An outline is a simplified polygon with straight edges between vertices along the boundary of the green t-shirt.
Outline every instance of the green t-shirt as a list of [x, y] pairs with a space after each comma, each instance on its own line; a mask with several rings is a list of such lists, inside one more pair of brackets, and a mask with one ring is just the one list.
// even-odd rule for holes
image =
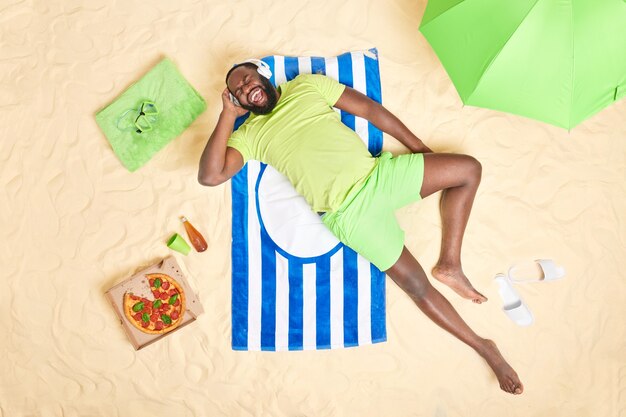
[[280, 86], [281, 95], [274, 110], [268, 115], [251, 114], [244, 124], [229, 138], [228, 145], [238, 150], [246, 161], [253, 159], [269, 164], [288, 178], [295, 188], [317, 212], [332, 211], [338, 208], [352, 189], [361, 185], [376, 165], [376, 159], [371, 156], [363, 142], [356, 133], [341, 122], [339, 114], [331, 108], [343, 93], [345, 86], [326, 76], [315, 74], [303, 74]]

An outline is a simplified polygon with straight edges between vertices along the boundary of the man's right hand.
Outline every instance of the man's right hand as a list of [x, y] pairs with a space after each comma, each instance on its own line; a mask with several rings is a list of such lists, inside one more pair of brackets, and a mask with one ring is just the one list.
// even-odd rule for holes
[[249, 111], [241, 107], [236, 105], [231, 101], [229, 89], [225, 88], [222, 94], [223, 112], [235, 116], [235, 118], [245, 115]]
[[200, 159], [198, 175], [198, 180], [200, 184], [210, 186], [218, 185], [228, 180], [240, 170], [244, 166], [244, 161], [241, 153], [234, 148], [228, 146], [228, 140], [233, 131], [234, 125], [237, 117], [245, 115], [248, 111], [241, 107], [235, 105], [231, 102], [228, 89], [225, 89], [222, 94], [223, 109], [220, 115], [216, 126], [211, 134]]

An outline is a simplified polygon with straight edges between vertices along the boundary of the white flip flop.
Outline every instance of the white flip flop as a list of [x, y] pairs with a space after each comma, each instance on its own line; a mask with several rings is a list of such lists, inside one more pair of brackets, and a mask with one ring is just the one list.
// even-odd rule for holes
[[497, 274], [494, 280], [499, 284], [499, 293], [503, 301], [503, 310], [508, 317], [519, 326], [529, 326], [535, 321], [530, 310], [513, 287], [509, 278], [503, 274]]
[[[514, 265], [509, 269], [508, 274], [509, 280], [515, 283], [538, 282], [546, 282], [556, 280], [565, 277], [565, 269], [561, 266], [557, 266], [553, 260], [549, 259], [538, 259], [531, 263], [522, 263]], [[528, 272], [531, 269], [528, 267], [535, 267], [538, 265], [543, 276], [528, 276], [524, 277], [523, 274]], [[526, 272], [523, 271], [526, 267]]]

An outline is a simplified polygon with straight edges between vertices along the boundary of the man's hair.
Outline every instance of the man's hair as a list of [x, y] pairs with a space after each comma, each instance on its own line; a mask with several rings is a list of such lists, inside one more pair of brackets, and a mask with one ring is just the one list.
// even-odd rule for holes
[[244, 62], [235, 65], [229, 70], [225, 78], [226, 85], [228, 80], [228, 79], [232, 72], [236, 69], [243, 66], [256, 70], [258, 69], [257, 65], [253, 63], [249, 62]]

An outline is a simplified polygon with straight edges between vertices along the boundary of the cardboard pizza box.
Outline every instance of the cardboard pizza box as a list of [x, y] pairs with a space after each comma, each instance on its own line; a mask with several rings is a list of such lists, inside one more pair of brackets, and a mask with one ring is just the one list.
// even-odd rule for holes
[[[184, 270], [179, 264], [177, 260], [174, 256], [170, 256], [153, 265], [138, 272], [108, 290], [105, 294], [111, 303], [130, 341], [136, 350], [138, 350], [174, 333], [196, 320], [197, 316], [204, 312], [196, 294], [192, 291], [185, 277]], [[123, 310], [123, 301], [125, 293], [132, 292], [136, 295], [153, 299], [146, 274], [161, 273], [168, 275], [178, 282], [184, 291], [186, 302], [186, 310], [180, 324], [174, 329], [164, 334], [150, 334], [142, 332], [131, 324], [128, 320]]]

